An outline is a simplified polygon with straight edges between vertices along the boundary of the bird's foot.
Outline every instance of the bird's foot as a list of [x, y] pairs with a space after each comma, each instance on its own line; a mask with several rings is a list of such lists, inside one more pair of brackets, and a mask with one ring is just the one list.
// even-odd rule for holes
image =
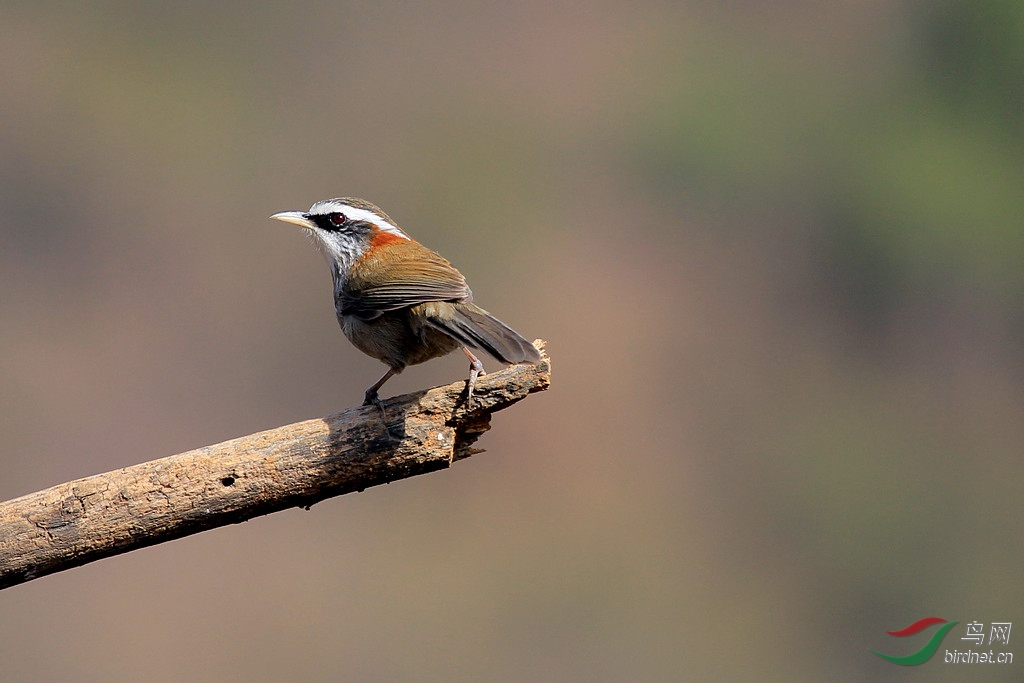
[[387, 416], [383, 400], [379, 396], [375, 388], [366, 389], [363, 406], [375, 405], [380, 410], [382, 418], [386, 427], [387, 421]]
[[380, 410], [383, 424], [386, 432], [389, 439], [396, 439], [396, 436], [391, 432], [387, 422], [387, 415], [384, 404], [378, 394], [378, 390], [386, 381], [401, 369], [391, 368], [375, 383], [365, 390], [364, 406], [374, 405]]
[[471, 406], [476, 382], [478, 376], [485, 375], [486, 373], [480, 360], [467, 349], [463, 347], [464, 351], [470, 360], [470, 374], [467, 383], [467, 408]]

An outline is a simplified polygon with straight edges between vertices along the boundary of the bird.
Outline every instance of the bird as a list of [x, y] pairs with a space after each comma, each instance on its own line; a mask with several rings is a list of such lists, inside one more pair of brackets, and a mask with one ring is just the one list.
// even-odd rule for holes
[[386, 381], [406, 368], [450, 353], [461, 347], [470, 362], [466, 406], [471, 405], [477, 376], [485, 374], [482, 363], [472, 350], [483, 351], [506, 364], [541, 363], [541, 356], [536, 347], [513, 329], [473, 302], [473, 295], [462, 274], [443, 257], [411, 238], [383, 210], [365, 200], [350, 196], [316, 201], [308, 211], [286, 211], [274, 214], [269, 218], [303, 227], [326, 260], [331, 272], [336, 316], [344, 334], [358, 350], [383, 362], [389, 369], [365, 391], [363, 405], [376, 405], [386, 423], [388, 418], [378, 392]]

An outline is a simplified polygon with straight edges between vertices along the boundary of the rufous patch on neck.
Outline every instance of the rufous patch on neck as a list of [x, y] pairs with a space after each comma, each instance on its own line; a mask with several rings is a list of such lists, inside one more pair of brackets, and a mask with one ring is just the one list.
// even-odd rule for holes
[[390, 244], [409, 241], [407, 238], [393, 232], [382, 230], [375, 225], [371, 234], [370, 244], [371, 248], [376, 248]]

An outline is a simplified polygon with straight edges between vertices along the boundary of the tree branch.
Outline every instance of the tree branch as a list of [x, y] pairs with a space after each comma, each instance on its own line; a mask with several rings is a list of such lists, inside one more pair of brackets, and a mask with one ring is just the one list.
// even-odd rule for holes
[[518, 365], [478, 379], [470, 409], [465, 408], [466, 381], [386, 400], [387, 432], [377, 407], [353, 408], [321, 418], [288, 425], [203, 448], [74, 481], [0, 503], [0, 589], [104, 558], [293, 507], [308, 507], [327, 498], [451, 466], [454, 461], [482, 452], [472, 445], [490, 426], [490, 415], [550, 386], [550, 364], [540, 340], [536, 342], [544, 357], [540, 366]]

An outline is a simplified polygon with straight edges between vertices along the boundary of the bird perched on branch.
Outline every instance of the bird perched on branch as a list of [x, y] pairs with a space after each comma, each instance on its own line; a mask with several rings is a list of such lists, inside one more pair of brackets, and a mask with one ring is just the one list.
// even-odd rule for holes
[[364, 405], [376, 405], [385, 414], [378, 392], [384, 383], [407, 366], [443, 356], [461, 347], [471, 363], [467, 389], [467, 405], [471, 402], [476, 379], [484, 372], [482, 364], [470, 349], [482, 350], [506, 364], [539, 363], [542, 356], [530, 342], [473, 302], [472, 293], [463, 276], [444, 258], [409, 237], [382, 210], [367, 201], [355, 198], [336, 198], [316, 202], [307, 212], [289, 211], [274, 214], [271, 218], [300, 226], [307, 231], [329, 265], [333, 279], [336, 314], [345, 336], [360, 350], [388, 365], [387, 373], [365, 391]]

